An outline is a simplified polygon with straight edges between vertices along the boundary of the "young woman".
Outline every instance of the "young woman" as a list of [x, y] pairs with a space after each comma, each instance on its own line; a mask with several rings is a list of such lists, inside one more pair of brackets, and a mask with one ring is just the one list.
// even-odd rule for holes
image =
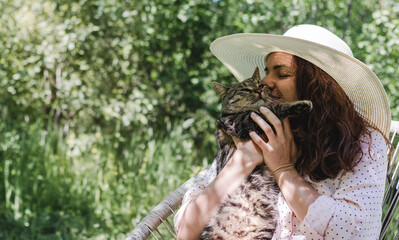
[[[274, 174], [281, 191], [278, 205], [279, 219], [273, 239], [377, 239], [380, 231], [381, 207], [385, 183], [387, 156], [386, 138], [389, 132], [390, 122], [390, 111], [386, 94], [379, 80], [369, 68], [353, 56], [352, 52], [345, 42], [324, 28], [312, 25], [300, 25], [292, 28], [283, 35], [257, 34], [237, 34], [219, 38], [212, 43], [211, 50], [218, 58], [240, 81], [249, 76], [255, 67], [259, 66], [265, 69], [265, 75], [262, 81], [270, 87], [273, 100], [278, 103], [299, 100], [311, 100], [313, 104], [313, 112], [299, 120], [279, 119], [267, 108], [261, 108], [261, 112], [276, 129], [274, 133], [271, 126], [254, 113], [252, 118], [263, 130], [269, 141], [265, 141], [255, 133], [250, 133], [252, 140], [245, 142], [235, 139], [237, 150], [229, 162], [216, 177], [215, 163], [198, 183], [186, 193], [182, 206], [174, 219], [179, 239], [197, 239], [223, 199], [237, 187], [252, 171], [258, 164], [265, 163]], [[305, 135], [305, 144], [299, 149], [294, 142], [291, 127], [294, 123]]]

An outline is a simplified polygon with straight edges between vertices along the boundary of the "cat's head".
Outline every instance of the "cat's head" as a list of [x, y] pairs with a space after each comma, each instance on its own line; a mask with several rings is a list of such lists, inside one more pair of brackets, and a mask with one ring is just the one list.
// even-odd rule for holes
[[251, 111], [258, 110], [262, 106], [272, 104], [272, 101], [270, 97], [270, 90], [267, 85], [263, 84], [260, 77], [258, 66], [254, 72], [253, 76], [241, 82], [236, 83], [230, 86], [226, 86], [217, 82], [213, 82], [214, 87], [223, 100], [222, 107], [222, 113], [236, 113], [246, 111]]

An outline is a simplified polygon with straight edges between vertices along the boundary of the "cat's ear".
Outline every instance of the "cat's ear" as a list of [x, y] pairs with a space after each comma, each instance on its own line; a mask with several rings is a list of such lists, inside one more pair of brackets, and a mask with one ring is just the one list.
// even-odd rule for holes
[[230, 89], [229, 87], [224, 85], [217, 82], [212, 82], [213, 85], [216, 91], [220, 96], [223, 100], [227, 94], [228, 90]]
[[252, 77], [253, 80], [256, 81], [260, 82], [261, 80], [259, 72], [259, 67], [256, 67]]

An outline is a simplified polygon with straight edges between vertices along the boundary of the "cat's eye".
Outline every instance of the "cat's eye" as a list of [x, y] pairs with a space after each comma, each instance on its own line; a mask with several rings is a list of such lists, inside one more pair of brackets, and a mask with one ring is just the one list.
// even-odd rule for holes
[[241, 89], [240, 92], [252, 93], [251, 92], [253, 91], [249, 89]]
[[263, 89], [265, 86], [266, 85], [260, 84], [259, 87], [261, 89]]

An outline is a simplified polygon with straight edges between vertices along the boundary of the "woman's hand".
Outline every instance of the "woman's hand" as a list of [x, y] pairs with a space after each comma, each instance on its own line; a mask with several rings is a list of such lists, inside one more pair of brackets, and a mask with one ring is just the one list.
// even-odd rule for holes
[[239, 159], [245, 166], [254, 167], [264, 162], [263, 157], [262, 151], [252, 140], [244, 141], [241, 140], [233, 136], [232, 137], [234, 142], [237, 148], [237, 149], [234, 154], [236, 158], [231, 159], [233, 160], [237, 160]]
[[273, 126], [276, 132], [275, 133], [270, 125], [255, 113], [251, 114], [252, 119], [261, 127], [268, 139], [268, 142], [264, 141], [261, 137], [254, 132], [249, 133], [252, 139], [262, 151], [263, 158], [265, 163], [272, 172], [276, 175], [285, 170], [289, 170], [294, 169], [295, 164], [300, 154], [300, 151], [295, 143], [288, 117], [281, 121], [270, 110], [261, 106], [260, 111], [268, 120]]
[[[273, 126], [275, 130], [275, 133], [270, 125], [259, 116], [255, 114], [251, 115], [253, 119], [261, 128], [264, 132], [269, 141], [266, 141], [260, 136], [253, 132], [250, 133], [252, 141], [245, 142], [245, 146], [252, 147], [250, 144], [256, 144], [261, 151], [262, 159], [268, 167], [273, 173], [280, 188], [281, 192], [290, 208], [301, 222], [305, 217], [309, 207], [320, 195], [304, 178], [300, 176], [294, 166], [301, 153], [296, 144], [295, 143], [288, 118], [281, 121], [268, 109], [263, 107], [259, 110]], [[256, 156], [259, 152], [257, 150]]]

